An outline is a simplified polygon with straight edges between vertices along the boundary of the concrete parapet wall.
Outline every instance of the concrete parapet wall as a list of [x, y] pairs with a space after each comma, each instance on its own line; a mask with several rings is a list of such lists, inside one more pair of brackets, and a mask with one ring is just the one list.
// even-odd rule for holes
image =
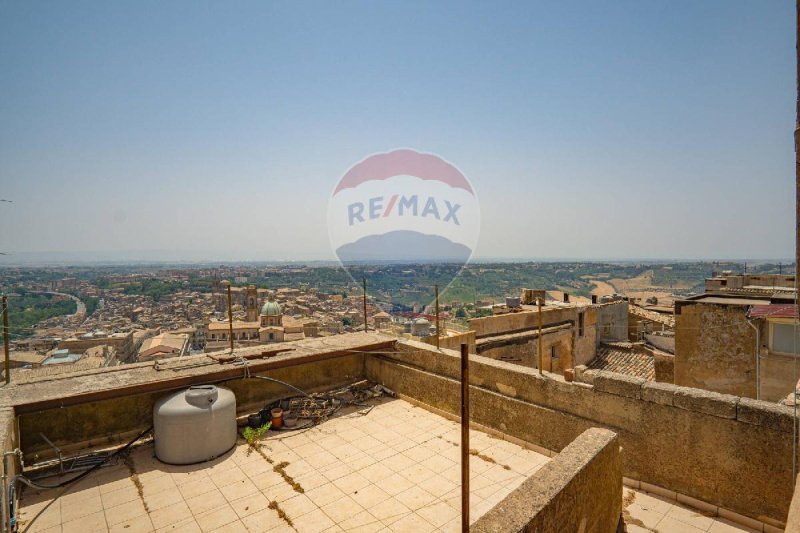
[[[606, 427], [620, 435], [624, 476], [663, 487], [753, 518], [779, 525], [786, 520], [794, 485], [792, 477], [792, 434], [793, 414], [791, 409], [763, 402], [662, 383], [645, 382], [612, 373], [589, 370], [580, 373], [584, 382], [568, 383], [556, 374], [539, 375], [538, 371], [478, 356], [470, 356], [473, 420], [550, 450], [560, 451], [589, 427]], [[366, 376], [442, 410], [457, 413], [460, 406], [458, 380], [460, 372], [459, 354], [447, 350], [437, 353], [421, 343], [397, 342], [397, 353], [366, 357]]]
[[616, 532], [621, 513], [622, 493], [622, 467], [618, 438], [613, 432], [598, 428], [593, 428], [585, 431], [567, 446], [555, 457], [482, 517], [469, 530], [474, 532], [579, 531], [606, 533]]
[[[153, 407], [156, 401], [169, 392], [158, 392], [132, 395], [20, 415], [19, 420], [22, 448], [29, 459], [35, 454], [48, 458], [52, 451], [40, 435], [41, 432], [66, 452], [90, 447], [121, 443], [153, 424]], [[298, 364], [276, 369], [263, 374], [286, 382], [306, 391], [326, 390], [361, 379], [364, 374], [364, 354], [351, 354], [332, 359]], [[217, 383], [232, 390], [236, 395], [238, 415], [251, 413], [276, 400], [298, 394], [279, 383], [253, 379], [236, 379]], [[196, 384], [204, 383], [201, 376]]]

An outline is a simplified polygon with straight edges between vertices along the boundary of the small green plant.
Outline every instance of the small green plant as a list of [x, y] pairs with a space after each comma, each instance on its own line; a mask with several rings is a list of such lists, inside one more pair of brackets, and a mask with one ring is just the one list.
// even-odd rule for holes
[[271, 422], [267, 422], [267, 423], [258, 428], [246, 427], [243, 432], [244, 437], [250, 447], [255, 449], [259, 447], [258, 442], [262, 437], [271, 427]]

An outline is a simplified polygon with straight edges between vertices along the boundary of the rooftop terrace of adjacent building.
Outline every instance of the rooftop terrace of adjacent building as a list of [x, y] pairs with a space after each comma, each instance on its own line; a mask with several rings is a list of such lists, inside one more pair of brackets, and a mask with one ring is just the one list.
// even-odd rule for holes
[[[355, 411], [300, 433], [276, 432], [265, 442], [264, 455], [248, 455], [243, 444], [219, 459], [190, 467], [173, 467], [156, 461], [146, 443], [135, 449], [127, 466], [108, 467], [56, 498], [47, 493], [24, 492], [20, 516], [33, 531], [48, 524], [62, 531], [95, 520], [99, 529], [178, 530], [176, 524], [208, 531], [221, 527], [284, 527], [279, 508], [300, 531], [355, 529], [358, 521], [367, 530], [449, 530], [457, 526], [458, 467], [459, 353], [422, 343], [362, 333], [283, 344], [284, 353], [261, 346], [237, 350], [236, 358], [247, 358], [246, 366], [223, 352], [60, 375], [8, 386], [0, 392], [0, 437], [6, 451], [20, 448], [28, 466], [54, 457], [45, 435], [67, 455], [120, 445], [151, 426], [154, 402], [164, 394], [196, 384], [220, 383], [234, 391], [240, 416], [295, 393], [277, 383], [243, 378], [255, 374], [272, 377], [308, 391], [327, 391], [368, 379], [397, 393], [397, 399], [381, 400], [369, 412]], [[688, 504], [708, 515], [701, 531], [730, 519], [763, 532], [785, 524], [792, 496], [792, 410], [776, 405], [585, 369], [572, 384], [561, 377], [471, 354], [469, 363], [473, 452], [471, 456], [473, 529], [480, 531], [554, 530], [552, 523], [576, 532], [584, 519], [589, 531], [614, 531], [624, 509], [632, 531], [638, 520], [663, 532]], [[657, 507], [658, 522], [647, 522], [646, 510]], [[285, 475], [301, 483], [302, 494], [287, 484]], [[623, 506], [623, 475], [628, 498], [639, 504]], [[8, 476], [17, 468], [10, 460]]]

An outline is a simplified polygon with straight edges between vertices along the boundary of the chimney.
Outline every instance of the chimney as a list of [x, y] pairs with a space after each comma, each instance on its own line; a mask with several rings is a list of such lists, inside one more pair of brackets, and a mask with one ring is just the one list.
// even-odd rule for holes
[[565, 303], [569, 303], [569, 293], [564, 292], [563, 297], [563, 302]]

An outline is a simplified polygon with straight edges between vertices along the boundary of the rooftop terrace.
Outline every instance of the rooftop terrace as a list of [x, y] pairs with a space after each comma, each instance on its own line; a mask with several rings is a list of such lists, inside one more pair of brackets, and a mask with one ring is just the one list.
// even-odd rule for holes
[[[397, 392], [397, 398], [373, 399], [375, 407], [346, 410], [310, 429], [269, 433], [259, 453], [243, 442], [222, 457], [194, 466], [170, 466], [154, 460], [152, 443], [137, 445], [129, 460], [103, 468], [62, 492], [23, 490], [18, 518], [24, 531], [145, 531], [284, 530], [311, 531], [342, 530], [447, 531], [460, 529], [459, 410], [460, 403], [459, 354], [422, 343], [360, 333], [281, 344], [292, 351], [279, 353], [259, 347], [237, 350], [236, 356], [248, 357], [246, 366], [220, 353], [45, 377], [0, 388], [0, 441], [6, 451], [21, 449], [27, 475], [32, 475], [31, 465], [55, 457], [43, 433], [69, 456], [100, 448], [114, 449], [152, 425], [153, 405], [166, 394], [195, 384], [218, 383], [234, 391], [239, 417], [296, 394], [277, 383], [247, 378], [256, 374], [282, 380], [308, 392], [333, 390], [366, 379]], [[785, 525], [793, 495], [792, 456], [793, 410], [781, 406], [578, 367], [572, 383], [559, 376], [471, 354], [470, 358], [471, 511], [472, 531], [615, 531], [621, 515], [633, 531], [776, 531]], [[20, 472], [19, 464], [7, 464], [7, 477]]]

